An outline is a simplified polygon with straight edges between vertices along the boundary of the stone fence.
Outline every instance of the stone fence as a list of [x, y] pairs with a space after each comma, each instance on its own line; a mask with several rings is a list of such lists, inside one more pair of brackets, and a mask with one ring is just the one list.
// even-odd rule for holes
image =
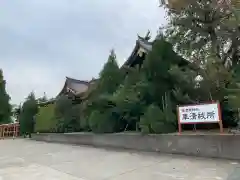
[[141, 151], [156, 152], [174, 154], [190, 155], [195, 156], [215, 158], [225, 158], [229, 159], [240, 160], [240, 135], [144, 135], [128, 133], [104, 134], [80, 133], [58, 134], [46, 133], [41, 134], [34, 134], [31, 139], [35, 140], [48, 142], [63, 143], [67, 144], [84, 145], [88, 145], [98, 147], [100, 147], [126, 149]]

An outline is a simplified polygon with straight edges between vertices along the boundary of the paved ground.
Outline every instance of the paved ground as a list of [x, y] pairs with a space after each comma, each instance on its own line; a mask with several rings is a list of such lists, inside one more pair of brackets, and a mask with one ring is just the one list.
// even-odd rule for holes
[[0, 140], [0, 180], [79, 180], [240, 180], [240, 170], [238, 162], [223, 160], [217, 160], [176, 156], [159, 155], [150, 153], [125, 152], [100, 149], [89, 147], [71, 146], [69, 145], [53, 144], [28, 140]]

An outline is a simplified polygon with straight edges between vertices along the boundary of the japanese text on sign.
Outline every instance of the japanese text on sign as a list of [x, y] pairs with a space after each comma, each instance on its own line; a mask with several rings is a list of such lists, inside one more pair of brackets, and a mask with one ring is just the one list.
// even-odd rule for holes
[[188, 123], [193, 123], [210, 122], [208, 123], [215, 122], [219, 122], [219, 116], [218, 103], [213, 103], [211, 104], [192, 105], [188, 106], [180, 106], [178, 110], [179, 121], [181, 124]]

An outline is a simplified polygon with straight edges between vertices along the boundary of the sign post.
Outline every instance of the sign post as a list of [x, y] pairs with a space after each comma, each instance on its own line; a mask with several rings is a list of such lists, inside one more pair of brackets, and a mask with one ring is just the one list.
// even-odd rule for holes
[[221, 113], [220, 105], [218, 102], [215, 102], [211, 103], [201, 104], [191, 105], [177, 106], [178, 118], [178, 126], [179, 134], [181, 134], [182, 130], [182, 124], [192, 124], [211, 123], [218, 123], [220, 128], [220, 132], [223, 133], [223, 127]]

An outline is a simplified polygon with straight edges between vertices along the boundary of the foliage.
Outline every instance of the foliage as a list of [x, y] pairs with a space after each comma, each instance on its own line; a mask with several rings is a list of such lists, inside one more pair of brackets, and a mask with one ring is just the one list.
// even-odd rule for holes
[[[117, 131], [122, 128], [119, 125], [117, 110], [114, 102], [113, 102], [111, 97], [118, 87], [123, 79], [123, 73], [119, 68], [116, 61], [116, 56], [114, 51], [112, 50], [108, 58], [108, 59], [99, 75], [100, 75], [100, 77], [93, 91], [91, 96], [87, 101], [83, 110], [84, 114], [89, 119], [84, 121], [88, 121], [90, 129], [95, 132], [112, 132]], [[99, 115], [99, 117], [96, 116]]]
[[227, 102], [226, 99], [230, 92], [228, 89], [230, 88], [229, 85], [232, 84], [231, 86], [236, 83], [233, 83], [233, 76], [232, 71], [227, 70], [220, 62], [216, 61], [208, 61], [205, 67], [198, 72], [196, 72], [190, 69], [184, 70], [178, 67], [174, 67], [169, 71], [173, 78], [175, 87], [173, 91], [173, 96], [178, 104], [195, 104], [207, 102], [218, 101], [220, 102], [222, 109], [222, 113], [223, 123], [225, 127], [232, 126], [236, 126], [236, 119], [234, 114], [232, 110], [232, 105]]
[[[180, 11], [188, 6], [191, 2], [191, 0], [180, 0], [182, 1], [174, 0], [160, 0], [160, 5], [166, 6], [172, 9], [172, 10], [179, 11]], [[231, 6], [237, 9], [239, 9], [240, 5], [240, 4], [239, 0], [217, 0], [219, 4], [220, 5], [227, 6], [231, 4]]]
[[[172, 49], [171, 44], [167, 43], [163, 37], [159, 36], [155, 42], [152, 50], [147, 56], [146, 60], [145, 60], [141, 69], [137, 68], [131, 68], [125, 69], [126, 76], [124, 81], [116, 88], [114, 93], [106, 92], [105, 93], [101, 92], [95, 100], [91, 102], [91, 106], [92, 113], [89, 119], [92, 128], [94, 132], [96, 128], [103, 132], [105, 131], [102, 125], [107, 122], [114, 123], [111, 127], [118, 126], [116, 131], [127, 130], [139, 130], [139, 122], [145, 111], [146, 107], [153, 103], [158, 105], [163, 112], [166, 113], [164, 119], [168, 119], [173, 128], [177, 122], [173, 111], [174, 103], [168, 103], [168, 108], [166, 108], [166, 101], [165, 97], [167, 93], [170, 99], [173, 86], [171, 83], [172, 79], [169, 71], [174, 63], [175, 65], [182, 64], [183, 66], [188, 64], [180, 58]], [[106, 77], [100, 77], [100, 81]], [[112, 114], [114, 114], [114, 119], [112, 119]], [[93, 118], [98, 116], [98, 118]], [[106, 124], [106, 128], [108, 128]]]
[[122, 80], [122, 74], [118, 66], [116, 59], [116, 55], [114, 51], [115, 50], [112, 50], [109, 55], [107, 63], [106, 62], [102, 70], [99, 75], [100, 75], [100, 77], [98, 81], [98, 92], [101, 93], [112, 93], [115, 91], [119, 84]]
[[39, 107], [39, 111], [36, 116], [36, 122], [34, 127], [35, 132], [55, 132], [58, 130], [56, 129], [57, 123], [57, 119], [55, 117], [55, 113], [54, 115], [55, 109], [55, 104], [47, 104], [47, 105]]
[[226, 66], [229, 66], [237, 64], [239, 60], [239, 47], [240, 43], [239, 39], [240, 33], [238, 26], [239, 26], [239, 14], [235, 7], [231, 6], [233, 5], [224, 4], [227, 1], [222, 1], [223, 3], [219, 4], [220, 1], [214, 0], [197, 0], [195, 1], [188, 1], [187, 5], [179, 11], [169, 10], [169, 16], [170, 22], [168, 26], [166, 31], [169, 39], [175, 46], [176, 50], [189, 59], [199, 64], [205, 63], [207, 57], [213, 55], [223, 64]]
[[162, 99], [165, 95], [165, 93], [170, 91], [172, 90], [174, 85], [172, 81], [172, 79], [169, 73], [169, 71], [173, 65], [175, 65], [180, 66], [177, 64], [183, 63], [184, 65], [185, 61], [181, 58], [173, 51], [172, 46], [170, 43], [166, 42], [166, 41], [162, 35], [159, 35], [157, 39], [155, 41], [152, 48], [152, 51], [147, 55], [146, 59], [143, 64], [143, 68], [141, 69], [141, 73], [148, 83], [148, 87], [152, 101], [155, 101], [161, 108], [162, 104]]
[[23, 104], [22, 109], [20, 115], [20, 130], [21, 134], [23, 134], [30, 133], [30, 134], [34, 131], [34, 127], [35, 115], [36, 115], [38, 111], [38, 107], [37, 102], [35, 96], [33, 92], [31, 92], [24, 103]]
[[74, 105], [72, 100], [67, 96], [63, 96], [65, 95], [61, 96], [56, 100], [55, 112], [55, 116], [57, 120], [57, 131], [60, 132], [68, 132], [79, 131], [80, 127], [80, 109], [79, 105]]
[[219, 62], [213, 62], [209, 61], [206, 65], [206, 67], [199, 72], [194, 71], [190, 69], [182, 69], [175, 66], [171, 68], [169, 72], [171, 75], [175, 86], [173, 91], [174, 96], [179, 103], [183, 104], [195, 103], [194, 104], [201, 102], [218, 101], [223, 101], [226, 94], [225, 87], [231, 82], [232, 76], [230, 72]]
[[199, 77], [197, 72], [191, 69], [187, 68], [182, 68], [178, 66], [174, 65], [176, 66], [172, 66], [170, 70], [169, 69], [169, 73], [174, 85], [174, 87], [172, 90], [172, 95], [175, 100], [178, 104], [191, 104], [191, 103], [195, 104], [199, 102], [200, 101], [199, 98], [203, 96], [198, 96], [202, 93], [198, 92], [200, 90], [196, 87], [199, 87], [199, 83], [195, 80], [198, 78], [201, 78]]
[[92, 131], [96, 133], [110, 133], [115, 132], [116, 123], [115, 119], [111, 119], [111, 114], [107, 112], [101, 112], [96, 110], [92, 112], [89, 118], [89, 124]]
[[[206, 99], [204, 99], [205, 101], [209, 100], [210, 101], [218, 101], [222, 102], [224, 99], [225, 94], [226, 96], [226, 88], [229, 83], [232, 82], [232, 73], [225, 68], [220, 62], [214, 62], [208, 61], [205, 70], [201, 75], [203, 79], [200, 83], [201, 90], [204, 92]], [[209, 94], [208, 99], [207, 96], [206, 98], [207, 94]]]
[[233, 125], [235, 125], [239, 123], [240, 121], [240, 66], [238, 65], [237, 65], [232, 72], [233, 76], [232, 80], [229, 84], [227, 88], [225, 89], [226, 91], [225, 101], [225, 105], [228, 110], [228, 111], [232, 113], [232, 121], [228, 120], [228, 122], [232, 122]]
[[239, 108], [237, 97], [238, 90], [237, 83], [233, 81], [234, 70], [239, 62], [239, 49], [240, 42], [239, 19], [240, 15], [239, 10], [240, 7], [238, 1], [230, 1], [204, 0], [190, 1], [186, 0], [181, 2], [173, 1], [170, 2], [171, 6], [168, 10], [169, 19], [170, 21], [166, 29], [166, 35], [169, 41], [173, 44], [176, 51], [190, 61], [194, 63], [195, 67], [198, 67], [197, 71], [193, 71], [189, 69], [185, 70], [177, 66], [171, 69], [170, 72], [172, 74], [174, 87], [173, 96], [176, 100], [178, 102], [182, 104], [206, 102], [211, 101], [219, 101], [222, 107], [223, 122], [225, 126], [231, 126], [236, 124], [235, 121], [236, 120], [234, 111]]
[[149, 106], [144, 114], [141, 118], [140, 123], [140, 128], [142, 133], [166, 133], [175, 132], [176, 130], [176, 126], [174, 126], [174, 124], [167, 120], [166, 113], [163, 111], [157, 106], [153, 104]]
[[79, 105], [75, 105], [73, 100], [66, 96], [59, 97], [56, 102], [55, 113], [58, 132], [81, 131], [92, 131], [98, 133], [109, 133], [129, 130], [140, 131], [144, 133], [167, 133], [175, 131], [177, 127], [176, 113], [176, 106], [179, 104], [195, 104], [212, 101], [219, 101], [223, 110], [223, 121], [225, 126], [230, 126], [235, 125], [236, 115], [235, 111], [239, 111], [240, 101], [238, 96], [240, 96], [239, 83], [240, 72], [237, 68], [239, 61], [240, 39], [239, 18], [238, 5], [220, 4], [215, 0], [198, 0], [194, 1], [185, 1], [180, 6], [185, 8], [173, 9], [168, 10], [170, 22], [166, 28], [165, 34], [159, 34], [153, 42], [152, 49], [146, 56], [141, 66], [137, 67], [127, 68], [118, 66], [115, 52], [112, 50], [96, 82], [90, 86], [88, 92], [84, 94], [83, 102]]
[[116, 106], [117, 112], [122, 123], [125, 128], [125, 130], [136, 130], [138, 129], [137, 124], [139, 123], [140, 117], [143, 113], [145, 106], [144, 98], [145, 98], [147, 91], [147, 84], [144, 80], [140, 78], [138, 70], [133, 68], [134, 69], [129, 69], [128, 75], [127, 76], [124, 82], [118, 88], [112, 96], [111, 99], [115, 104]]
[[[108, 60], [100, 74], [99, 79], [80, 105], [75, 105], [73, 100], [67, 95], [59, 97], [56, 102], [54, 113], [56, 120], [56, 132], [89, 131], [97, 133], [110, 133], [131, 130], [137, 131], [139, 130], [143, 133], [168, 133], [176, 131], [177, 127], [176, 113], [176, 106], [179, 104], [185, 104], [206, 102], [219, 100], [223, 107], [224, 117], [224, 125], [234, 125], [235, 121], [234, 116], [230, 110], [232, 105], [225, 98], [230, 92], [230, 88], [225, 88], [230, 85], [236, 87], [236, 83], [234, 83], [232, 70], [227, 69], [223, 64], [214, 57], [211, 60], [210, 55], [204, 66], [198, 66], [182, 58], [173, 51], [173, 46], [160, 34], [153, 43], [152, 51], [148, 53], [142, 67], [136, 67], [124, 69], [120, 69], [116, 63], [115, 55], [111, 52]], [[122, 77], [125, 73], [125, 78]]]
[[10, 122], [11, 110], [12, 109], [10, 103], [9, 104], [10, 98], [11, 97], [7, 94], [6, 89], [6, 81], [5, 81], [3, 76], [3, 72], [0, 68], [0, 105], [1, 103], [0, 110], [0, 123], [6, 123]]
[[[173, 94], [174, 84], [173, 75], [169, 72], [174, 65], [176, 66], [187, 67], [188, 63], [176, 54], [173, 50], [171, 44], [165, 41], [164, 36], [160, 35], [155, 41], [151, 52], [147, 56], [141, 68], [129, 68], [124, 70], [126, 74], [125, 79], [121, 84], [115, 87], [115, 91], [101, 91], [103, 86], [98, 86], [96, 90], [98, 94], [88, 105], [88, 109], [90, 113], [89, 120], [90, 128], [95, 132], [113, 132], [125, 130], [133, 130], [138, 131], [140, 122], [142, 128], [143, 123], [150, 119], [148, 113], [145, 112], [151, 104], [156, 104], [161, 112], [161, 119], [161, 123], [165, 123], [164, 129], [167, 131], [175, 130], [176, 126], [176, 117], [174, 113], [177, 102], [174, 101]], [[99, 82], [106, 82], [111, 75], [111, 73], [115, 74], [119, 73], [116, 68], [114, 69], [118, 72], [113, 71], [107, 75], [105, 71], [107, 66], [105, 65], [101, 75], [105, 74], [104, 76], [100, 76]], [[149, 131], [157, 133], [163, 132], [158, 125], [152, 127]], [[112, 78], [111, 84], [119, 84], [120, 80], [117, 78]], [[148, 123], [155, 123], [151, 121]]]

